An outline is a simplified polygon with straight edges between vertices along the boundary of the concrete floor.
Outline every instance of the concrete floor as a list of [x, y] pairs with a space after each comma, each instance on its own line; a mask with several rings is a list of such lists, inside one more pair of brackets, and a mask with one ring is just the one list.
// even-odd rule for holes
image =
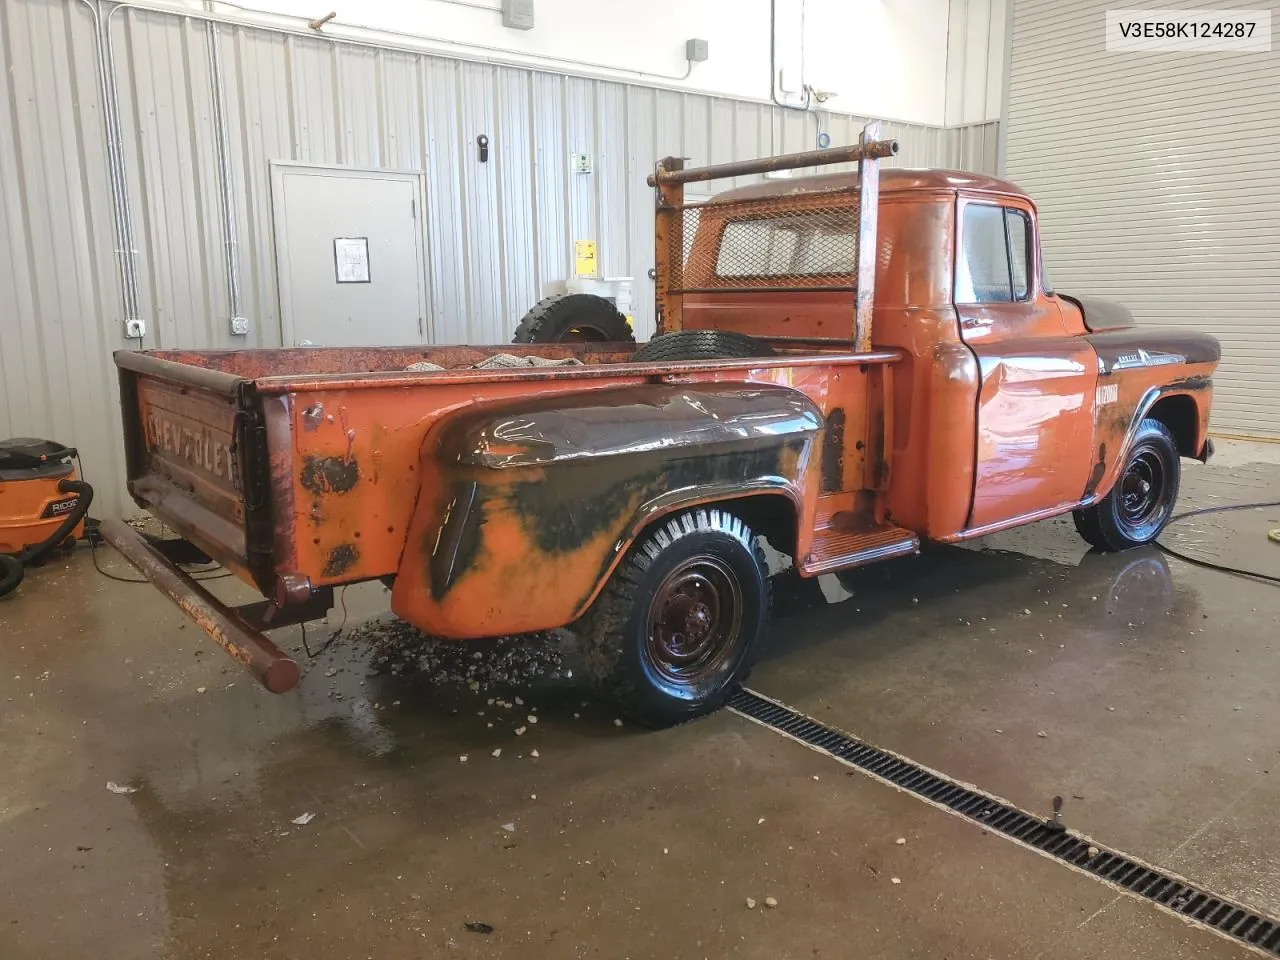
[[[526, 662], [524, 689], [470, 689], [468, 650], [425, 658], [430, 667], [372, 676], [369, 646], [341, 638], [310, 662], [300, 691], [278, 698], [261, 691], [154, 590], [104, 580], [84, 552], [33, 573], [0, 612], [0, 958], [54, 958], [653, 957], [1208, 958], [1246, 956], [1246, 950], [885, 786], [728, 712], [661, 734], [616, 725], [607, 708], [590, 703], [554, 657]], [[1197, 568], [1147, 549], [1120, 556], [1087, 556], [1068, 519], [991, 538], [979, 549], [943, 549], [783, 595], [767, 653], [750, 686], [808, 714], [1040, 813], [1062, 794], [1069, 826], [1271, 914], [1280, 914], [1280, 742], [1277, 588]], [[1280, 519], [1278, 509], [1188, 521], [1167, 535], [1171, 546], [1280, 574], [1280, 551], [1262, 538]], [[1280, 497], [1280, 447], [1246, 447], [1208, 468], [1187, 465], [1183, 507]], [[385, 602], [379, 587], [348, 592], [349, 620], [370, 617]], [[303, 658], [297, 629], [277, 638]], [[99, 560], [119, 575], [130, 571], [107, 551]], [[241, 588], [224, 580], [213, 586], [230, 598]]]

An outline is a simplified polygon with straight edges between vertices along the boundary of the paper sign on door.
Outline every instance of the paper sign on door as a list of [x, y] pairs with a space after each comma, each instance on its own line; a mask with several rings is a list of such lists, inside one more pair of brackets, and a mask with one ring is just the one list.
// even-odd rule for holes
[[370, 283], [368, 237], [340, 237], [334, 239], [336, 278], [337, 283]]

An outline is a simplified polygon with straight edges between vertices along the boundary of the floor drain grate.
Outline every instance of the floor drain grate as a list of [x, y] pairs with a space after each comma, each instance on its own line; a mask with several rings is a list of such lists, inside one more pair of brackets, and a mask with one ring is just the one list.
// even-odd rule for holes
[[1004, 835], [1154, 903], [1179, 916], [1203, 924], [1232, 939], [1280, 958], [1280, 920], [1268, 917], [1086, 839], [1075, 836], [1059, 826], [951, 780], [886, 751], [873, 747], [749, 690], [739, 689], [728, 700], [729, 707], [749, 718], [770, 727], [935, 804], [941, 805], [993, 832]]

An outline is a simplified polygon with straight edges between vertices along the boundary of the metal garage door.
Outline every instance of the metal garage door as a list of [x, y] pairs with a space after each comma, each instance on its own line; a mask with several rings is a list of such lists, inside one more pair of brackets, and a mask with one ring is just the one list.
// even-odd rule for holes
[[[1221, 338], [1225, 354], [1216, 382], [1214, 428], [1216, 432], [1280, 437], [1280, 146], [1280, 114], [1275, 97], [1280, 87], [1280, 56], [1274, 53], [1106, 53], [1104, 30], [1106, 7], [1194, 8], [1198, 4], [1167, 0], [1152, 4], [1095, 0], [1019, 0], [1015, 3], [1007, 123], [1006, 174], [1038, 199], [1049, 272], [1058, 290], [1114, 297], [1128, 303], [1142, 323], [1196, 326]], [[1261, 9], [1280, 5], [1255, 1], [1241, 6]]]

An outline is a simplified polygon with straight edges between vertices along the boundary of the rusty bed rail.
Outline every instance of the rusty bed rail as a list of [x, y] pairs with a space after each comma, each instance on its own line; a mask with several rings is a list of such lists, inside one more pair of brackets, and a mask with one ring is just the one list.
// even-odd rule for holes
[[[677, 158], [668, 158], [660, 162], [656, 171], [647, 178], [648, 186], [655, 187], [661, 184], [688, 183], [761, 174], [783, 170], [822, 166], [850, 162], [858, 162], [864, 159], [881, 159], [893, 156], [898, 152], [898, 141], [870, 139], [864, 142], [861, 138], [859, 144], [685, 169]], [[872, 138], [879, 133], [872, 130]]]
[[254, 675], [265, 688], [274, 693], [285, 693], [297, 686], [301, 675], [297, 663], [260, 632], [252, 627], [150, 544], [135, 530], [122, 520], [111, 518], [102, 521], [99, 530], [104, 539], [115, 548], [150, 582], [190, 617], [231, 656]]
[[[655, 291], [658, 334], [683, 330], [683, 299], [686, 294], [739, 292], [784, 293], [802, 289], [822, 289], [851, 293], [851, 340], [857, 352], [870, 351], [876, 261], [879, 182], [879, 160], [898, 154], [897, 140], [879, 140], [879, 123], [866, 124], [855, 145], [685, 169], [681, 158], [669, 157], [660, 161], [646, 182], [655, 189]], [[824, 214], [829, 229], [843, 216], [850, 237], [849, 264], [827, 275], [785, 276], [786, 282], [768, 283], [768, 277], [756, 277], [751, 282], [740, 276], [729, 282], [709, 282], [703, 274], [717, 274], [719, 266], [699, 262], [699, 282], [690, 282], [686, 275], [686, 264], [695, 249], [707, 255], [720, 248], [701, 221], [700, 213], [711, 209], [720, 223], [751, 217], [767, 220], [771, 215], [762, 201], [714, 200], [705, 204], [685, 204], [684, 184], [851, 162], [858, 163], [856, 201], [836, 199]], [[788, 202], [774, 203], [781, 215]]]

